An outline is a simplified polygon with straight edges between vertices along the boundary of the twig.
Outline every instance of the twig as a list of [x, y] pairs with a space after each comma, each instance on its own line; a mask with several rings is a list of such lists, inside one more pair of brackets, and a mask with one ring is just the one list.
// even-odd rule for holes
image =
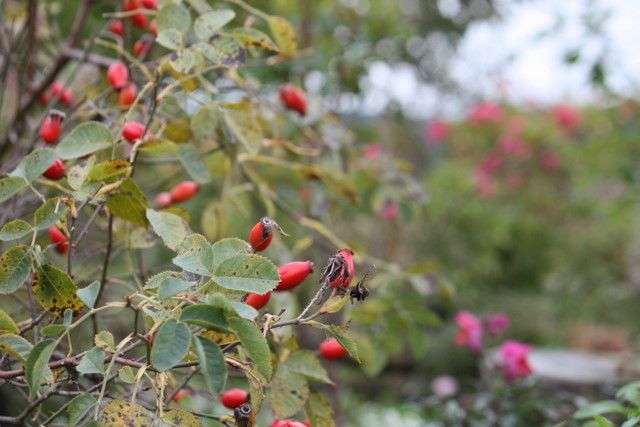
[[[96, 299], [95, 305], [99, 307], [101, 296], [104, 290], [112, 247], [113, 223], [113, 214], [109, 214], [108, 230], [107, 243], [107, 247], [102, 270], [102, 274], [100, 283], [100, 287], [97, 294]], [[95, 336], [98, 331], [97, 319], [94, 312], [92, 316], [93, 331]]]

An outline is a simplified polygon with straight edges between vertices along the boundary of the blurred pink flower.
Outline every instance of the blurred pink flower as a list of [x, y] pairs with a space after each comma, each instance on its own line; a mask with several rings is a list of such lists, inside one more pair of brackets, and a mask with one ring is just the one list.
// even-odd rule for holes
[[525, 377], [529, 375], [533, 372], [531, 367], [527, 358], [532, 349], [533, 348], [529, 345], [510, 340], [503, 343], [500, 348], [500, 353], [502, 361], [502, 365], [503, 373], [506, 379], [511, 382], [519, 378]]
[[384, 208], [382, 210], [379, 214], [381, 218], [385, 219], [389, 219], [391, 220], [397, 218], [399, 214], [400, 210], [398, 203], [394, 201], [387, 201]]
[[428, 142], [436, 144], [441, 142], [449, 136], [450, 128], [448, 124], [442, 120], [439, 119], [435, 119], [428, 124], [426, 128], [426, 134]]
[[458, 328], [458, 332], [456, 338], [456, 344], [459, 346], [467, 346], [476, 351], [481, 351], [483, 344], [482, 339], [483, 329], [481, 320], [472, 314], [466, 311], [462, 311], [456, 314], [456, 321]]
[[486, 323], [488, 332], [490, 336], [495, 337], [499, 336], [508, 326], [510, 322], [510, 319], [508, 315], [504, 313], [495, 313], [486, 316]]
[[504, 159], [501, 154], [498, 150], [493, 149], [486, 154], [481, 161], [479, 168], [484, 172], [489, 175], [495, 172], [501, 168], [504, 163]]
[[472, 123], [476, 124], [489, 123], [499, 123], [503, 119], [504, 113], [503, 108], [499, 105], [492, 102], [485, 101], [477, 104], [473, 107], [469, 115], [469, 119]]
[[456, 394], [459, 388], [457, 380], [451, 376], [447, 375], [442, 375], [437, 377], [432, 381], [431, 386], [433, 393], [437, 396], [441, 398], [445, 398], [450, 397]]
[[568, 104], [563, 104], [555, 107], [552, 112], [553, 117], [557, 124], [562, 127], [566, 131], [572, 133], [580, 127], [582, 120], [580, 112], [575, 108]]
[[371, 160], [375, 160], [379, 158], [383, 151], [383, 147], [379, 144], [368, 144], [365, 149], [364, 156], [366, 159]]
[[509, 189], [513, 190], [517, 190], [521, 188], [525, 181], [525, 177], [524, 174], [518, 171], [509, 171], [506, 176], [506, 183]]
[[526, 125], [523, 119], [522, 119], [518, 117], [510, 118], [507, 124], [507, 134], [515, 136], [519, 136], [524, 132]]
[[506, 135], [499, 139], [498, 144], [503, 153], [522, 159], [530, 157], [531, 153], [531, 149], [527, 142], [522, 139], [518, 136], [512, 135]]
[[559, 169], [561, 165], [561, 159], [557, 153], [552, 150], [546, 150], [541, 153], [541, 161], [544, 168], [550, 171], [554, 171]]
[[473, 179], [474, 186], [479, 195], [484, 198], [491, 198], [495, 196], [497, 191], [497, 185], [495, 180], [490, 173], [485, 170], [481, 167], [480, 167], [475, 170], [474, 174]]

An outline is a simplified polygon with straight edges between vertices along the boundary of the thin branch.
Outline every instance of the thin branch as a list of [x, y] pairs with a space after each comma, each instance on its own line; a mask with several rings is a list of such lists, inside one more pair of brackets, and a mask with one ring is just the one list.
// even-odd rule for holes
[[[107, 246], [106, 252], [103, 264], [100, 285], [96, 299], [95, 305], [99, 307], [100, 303], [101, 296], [103, 292], [105, 285], [109, 265], [109, 261], [112, 249], [113, 237], [113, 214], [110, 214], [109, 217], [108, 227]], [[98, 331], [97, 319], [94, 312], [92, 316], [93, 331], [95, 336]]]

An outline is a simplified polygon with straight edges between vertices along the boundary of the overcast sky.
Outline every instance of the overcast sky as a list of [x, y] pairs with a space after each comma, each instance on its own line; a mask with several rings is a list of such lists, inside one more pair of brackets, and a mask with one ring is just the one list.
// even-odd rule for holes
[[[604, 32], [607, 43], [607, 82], [617, 93], [635, 97], [640, 86], [640, 0], [528, 0], [521, 3], [505, 0], [501, 9], [501, 19], [472, 24], [460, 45], [452, 67], [452, 76], [459, 84], [481, 97], [492, 99], [504, 99], [516, 104], [551, 105], [561, 102], [586, 103], [598, 100], [598, 94], [589, 83], [590, 66], [605, 48], [602, 39], [590, 36], [584, 25], [584, 17], [588, 3], [594, 3], [611, 14], [604, 25]], [[400, 64], [392, 70], [387, 64], [378, 63], [371, 65], [366, 83], [368, 95], [364, 103], [364, 110], [372, 115], [382, 110], [390, 98], [398, 101], [414, 118], [426, 118], [436, 115], [460, 115], [464, 107], [459, 99], [444, 99], [431, 87], [418, 83], [413, 68]], [[568, 65], [563, 61], [567, 51], [579, 47], [583, 58], [576, 64]], [[441, 6], [455, 12], [457, 0], [439, 0]]]

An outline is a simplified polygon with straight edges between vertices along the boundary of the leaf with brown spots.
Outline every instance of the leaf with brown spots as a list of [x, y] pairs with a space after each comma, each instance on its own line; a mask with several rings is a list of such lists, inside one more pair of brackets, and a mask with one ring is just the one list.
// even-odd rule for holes
[[66, 309], [72, 309], [75, 315], [79, 314], [84, 307], [84, 304], [76, 294], [77, 287], [69, 276], [63, 271], [53, 266], [45, 264], [38, 268], [34, 274], [33, 286], [36, 298], [40, 305], [47, 310], [57, 315], [61, 315]]
[[234, 290], [238, 290], [263, 294], [272, 290], [276, 287], [280, 279], [277, 269], [269, 260], [259, 255], [251, 254], [247, 255], [238, 255], [227, 259], [217, 265], [213, 279], [215, 283], [224, 288]]
[[166, 423], [171, 426], [190, 427], [200, 427], [203, 425], [201, 420], [196, 416], [186, 411], [179, 409], [175, 409], [165, 413], [161, 419]]
[[296, 56], [298, 48], [296, 31], [289, 21], [282, 17], [278, 16], [271, 16], [268, 21], [270, 29], [278, 46], [285, 57], [290, 58]]
[[113, 400], [105, 406], [99, 420], [102, 427], [120, 427], [124, 426], [131, 427], [152, 427], [152, 420], [151, 415], [146, 409], [139, 405], [134, 403], [122, 400]]

